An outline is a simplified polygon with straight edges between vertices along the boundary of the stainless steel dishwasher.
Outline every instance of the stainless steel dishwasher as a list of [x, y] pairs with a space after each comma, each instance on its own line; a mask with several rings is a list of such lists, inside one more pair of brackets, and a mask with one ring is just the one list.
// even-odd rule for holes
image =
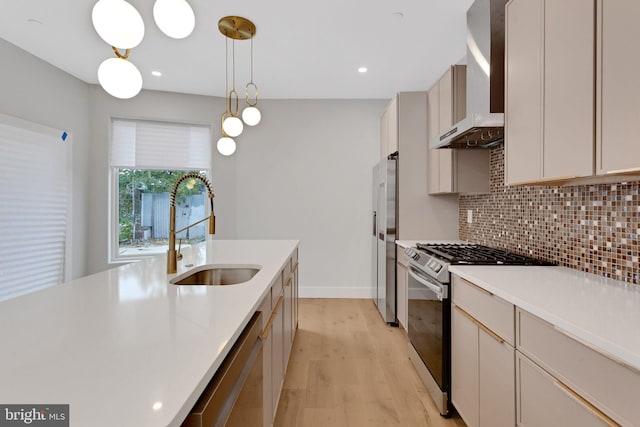
[[262, 314], [258, 311], [253, 316], [206, 388], [183, 423], [182, 427], [262, 426], [263, 420], [263, 356], [262, 342], [260, 337], [262, 330]]

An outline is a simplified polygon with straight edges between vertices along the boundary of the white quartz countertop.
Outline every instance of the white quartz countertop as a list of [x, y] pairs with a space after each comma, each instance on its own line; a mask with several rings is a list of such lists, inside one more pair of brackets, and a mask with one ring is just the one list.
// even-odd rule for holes
[[70, 404], [70, 426], [152, 426], [179, 425], [196, 401], [268, 291], [271, 284], [298, 245], [298, 241], [233, 241], [213, 240], [183, 250], [184, 259], [179, 262], [178, 274], [205, 264], [234, 264], [257, 265], [262, 268], [249, 282], [231, 286], [174, 286], [167, 281], [175, 276], [166, 274], [166, 255], [133, 263], [15, 299], [0, 302], [0, 403], [5, 404]]
[[515, 266], [471, 266], [451, 265], [450, 272], [470, 281], [523, 309], [543, 319], [582, 342], [618, 361], [640, 370], [640, 286], [609, 279], [563, 267]]

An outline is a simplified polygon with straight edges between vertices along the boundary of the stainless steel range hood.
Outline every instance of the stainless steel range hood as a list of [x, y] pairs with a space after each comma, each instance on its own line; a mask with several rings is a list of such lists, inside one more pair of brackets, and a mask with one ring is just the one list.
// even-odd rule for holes
[[504, 134], [504, 63], [505, 5], [508, 0], [476, 0], [467, 12], [467, 38], [466, 117], [444, 133], [430, 142], [431, 148], [488, 148], [503, 142]]

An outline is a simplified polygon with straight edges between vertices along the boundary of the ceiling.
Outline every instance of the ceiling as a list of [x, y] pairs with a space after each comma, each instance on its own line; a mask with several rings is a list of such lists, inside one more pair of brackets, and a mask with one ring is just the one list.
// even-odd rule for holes
[[[181, 40], [170, 39], [157, 28], [152, 17], [153, 0], [128, 0], [141, 14], [145, 23], [145, 35], [141, 44], [131, 50], [130, 59], [143, 74], [143, 89], [220, 96], [225, 96], [225, 39], [216, 27], [222, 16], [237, 15], [251, 19], [257, 27], [254, 43], [254, 78], [261, 98], [356, 99], [391, 98], [396, 91], [426, 90], [449, 65], [458, 62], [465, 54], [465, 13], [474, 0], [323, 0], [319, 1], [287, 0], [241, 0], [222, 2], [207, 0], [188, 0], [196, 14], [196, 28], [190, 36]], [[97, 84], [97, 68], [103, 60], [114, 56], [110, 46], [100, 39], [91, 24], [91, 13], [95, 0], [10, 0], [4, 2], [0, 22], [0, 37], [88, 83]], [[236, 89], [243, 97], [245, 84], [249, 81], [250, 41], [238, 41], [236, 45]], [[360, 66], [369, 68], [366, 74], [357, 73]], [[162, 71], [162, 77], [151, 76], [153, 70]]]

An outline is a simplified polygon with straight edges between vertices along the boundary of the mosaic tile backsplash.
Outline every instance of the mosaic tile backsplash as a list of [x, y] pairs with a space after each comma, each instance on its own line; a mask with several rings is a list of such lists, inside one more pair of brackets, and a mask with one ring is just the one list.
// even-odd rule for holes
[[[504, 186], [504, 149], [502, 145], [491, 149], [490, 194], [459, 196], [460, 239], [499, 248], [553, 262], [557, 264], [638, 285], [639, 281], [640, 183], [636, 182], [558, 187]], [[467, 210], [473, 210], [473, 224], [467, 223]]]

